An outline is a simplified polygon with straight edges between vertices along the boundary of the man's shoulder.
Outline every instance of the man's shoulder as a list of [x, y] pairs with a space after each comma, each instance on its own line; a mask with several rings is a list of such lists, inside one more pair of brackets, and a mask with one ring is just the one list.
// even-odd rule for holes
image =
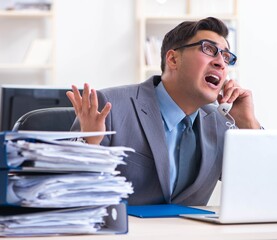
[[132, 91], [136, 90], [139, 86], [141, 84], [127, 84], [129, 85], [124, 85], [111, 87], [98, 90], [98, 92], [100, 92], [106, 94], [110, 94], [120, 92]]
[[138, 94], [143, 94], [148, 92], [152, 92], [154, 88], [154, 77], [152, 77], [143, 82], [119, 86], [111, 87], [98, 90], [99, 94], [103, 94], [108, 97], [115, 96], [127, 96], [125, 95], [134, 96], [138, 96]]

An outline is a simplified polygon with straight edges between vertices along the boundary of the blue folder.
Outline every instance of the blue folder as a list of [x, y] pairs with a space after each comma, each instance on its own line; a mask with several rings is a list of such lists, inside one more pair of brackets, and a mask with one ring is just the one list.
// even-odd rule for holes
[[162, 204], [158, 205], [144, 205], [132, 206], [128, 206], [127, 211], [128, 215], [129, 215], [142, 218], [153, 218], [172, 217], [177, 217], [181, 214], [215, 214], [215, 212], [210, 211], [197, 208], [193, 207], [189, 207], [180, 205], [172, 204]]

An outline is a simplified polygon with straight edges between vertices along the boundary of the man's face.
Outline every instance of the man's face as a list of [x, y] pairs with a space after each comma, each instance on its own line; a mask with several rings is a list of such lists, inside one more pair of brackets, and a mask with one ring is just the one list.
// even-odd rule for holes
[[[181, 101], [182, 94], [188, 103], [194, 103], [198, 107], [215, 101], [225, 81], [228, 69], [228, 65], [225, 63], [221, 53], [214, 57], [203, 53], [200, 44], [192, 47], [176, 50], [178, 58], [176, 69], [176, 88], [178, 92], [178, 97]], [[202, 40], [208, 40], [216, 43], [214, 44], [221, 49], [228, 49], [228, 44], [224, 38], [216, 33], [211, 31], [201, 30], [186, 44], [190, 44], [198, 42]]]

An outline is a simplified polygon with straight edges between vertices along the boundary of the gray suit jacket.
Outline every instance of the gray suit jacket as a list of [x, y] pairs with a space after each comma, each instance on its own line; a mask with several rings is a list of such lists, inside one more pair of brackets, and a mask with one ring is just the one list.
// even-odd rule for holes
[[[112, 102], [112, 109], [106, 120], [106, 125], [107, 131], [116, 131], [115, 135], [106, 136], [101, 144], [108, 146], [127, 146], [135, 149], [136, 153], [130, 153], [126, 159], [127, 165], [121, 165], [117, 168], [126, 179], [132, 182], [134, 188], [134, 192], [127, 200], [130, 205], [173, 203], [188, 205], [206, 205], [221, 174], [223, 149], [224, 137], [224, 133], [227, 129], [226, 124], [226, 119], [220, 115], [213, 104], [207, 105], [199, 110], [197, 120], [198, 130], [200, 138], [202, 156], [199, 173], [194, 183], [173, 199], [171, 198], [170, 189], [169, 160], [164, 128], [154, 88], [161, 80], [160, 76], [155, 76], [140, 84], [111, 88], [98, 91], [99, 108], [102, 109], [107, 101]], [[74, 124], [72, 129], [75, 130], [79, 129], [78, 119]]]

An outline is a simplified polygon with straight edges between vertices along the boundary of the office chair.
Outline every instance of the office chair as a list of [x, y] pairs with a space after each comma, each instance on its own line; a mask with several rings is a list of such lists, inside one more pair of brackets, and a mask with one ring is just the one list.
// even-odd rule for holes
[[76, 117], [75, 112], [73, 107], [54, 107], [52, 108], [44, 108], [31, 111], [25, 114], [18, 119], [14, 125], [12, 131], [24, 130], [47, 131], [69, 131]]

